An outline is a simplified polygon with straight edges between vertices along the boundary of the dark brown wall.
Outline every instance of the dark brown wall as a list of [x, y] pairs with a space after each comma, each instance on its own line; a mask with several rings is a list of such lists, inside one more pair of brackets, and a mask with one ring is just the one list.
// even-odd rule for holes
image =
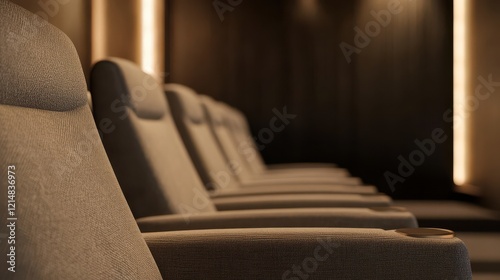
[[[481, 88], [479, 92], [484, 98], [478, 99], [477, 106], [471, 106], [469, 118], [471, 123], [471, 163], [470, 167], [471, 173], [471, 184], [479, 187], [488, 205], [500, 209], [500, 169], [500, 86], [494, 86], [490, 92], [486, 87]], [[500, 22], [500, 2], [493, 0], [473, 1], [473, 23], [471, 31], [474, 36], [472, 50], [470, 80], [474, 89], [482, 84], [478, 79], [479, 75], [488, 80], [490, 75], [495, 83], [500, 82], [500, 40], [498, 29]]]
[[[452, 162], [453, 154], [452, 123], [443, 119], [443, 114], [452, 109], [453, 95], [453, 32], [452, 1], [401, 1], [400, 8], [401, 12], [393, 16], [390, 23], [356, 58], [355, 115], [355, 159], [360, 172], [380, 185], [386, 185], [380, 175], [387, 170], [396, 174], [401, 161], [399, 155], [411, 162], [410, 155], [414, 155], [414, 162], [423, 161], [422, 166], [416, 166], [413, 174], [395, 186], [395, 193], [404, 196], [429, 196], [444, 195], [452, 188]], [[357, 6], [357, 19], [360, 26], [372, 19], [371, 11], [379, 11], [386, 8], [389, 1], [378, 1], [364, 0]], [[435, 129], [442, 131], [445, 143], [435, 143], [436, 149], [421, 161], [419, 157], [421, 149], [415, 144], [415, 140], [423, 141], [430, 138]]]
[[[351, 64], [347, 62], [339, 46], [342, 41], [354, 45], [354, 26], [363, 27], [373, 19], [369, 11], [387, 9], [387, 0], [329, 1], [325, 0], [309, 1], [244, 1], [231, 12], [226, 12], [221, 22], [210, 0], [170, 0], [170, 16], [169, 65], [170, 81], [186, 84], [200, 92], [211, 95], [241, 109], [249, 118], [255, 135], [268, 124], [273, 115], [272, 109], [287, 106], [288, 112], [298, 115], [283, 132], [276, 133], [272, 142], [266, 145], [263, 153], [268, 162], [293, 161], [332, 161], [347, 167], [370, 183], [377, 184], [382, 190], [400, 197], [417, 196], [445, 195], [452, 189], [452, 142], [451, 124], [443, 122], [442, 114], [452, 107], [452, 1], [412, 1], [420, 4], [411, 4], [402, 0], [403, 12], [393, 16], [391, 23], [372, 39], [371, 44], [353, 56]], [[416, 148], [414, 140], [429, 138], [435, 128], [441, 128], [448, 137], [404, 183], [397, 183], [392, 193], [384, 177], [386, 170], [398, 174], [399, 155], [406, 157]], [[299, 14], [299, 3], [316, 3], [318, 7]]]

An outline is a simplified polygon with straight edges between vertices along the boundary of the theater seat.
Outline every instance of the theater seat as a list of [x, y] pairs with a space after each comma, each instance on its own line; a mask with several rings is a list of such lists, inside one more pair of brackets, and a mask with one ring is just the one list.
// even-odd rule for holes
[[[241, 164], [241, 170], [239, 176], [243, 182], [250, 181], [263, 177], [268, 178], [318, 178], [334, 178], [351, 176], [346, 169], [340, 168], [294, 168], [290, 170], [284, 169], [276, 169], [275, 170], [257, 174], [252, 171], [252, 165], [248, 161], [259, 160], [255, 154], [254, 145], [241, 143], [237, 144], [235, 132], [233, 129], [238, 121], [236, 113], [231, 113], [236, 110], [230, 107], [226, 104], [213, 100], [210, 96], [201, 95], [201, 100], [206, 113], [211, 130], [220, 146], [221, 150], [228, 160], [235, 161]], [[285, 129], [285, 124], [276, 117], [273, 126], [276, 130], [281, 130]]]
[[[236, 175], [242, 172], [243, 169], [241, 163], [237, 160], [229, 160], [225, 158], [211, 130], [199, 96], [192, 90], [184, 86], [176, 84], [167, 84], [165, 88], [169, 101], [173, 116], [183, 140], [196, 167], [205, 185], [217, 190], [219, 194], [224, 192], [229, 188], [233, 194], [237, 188], [259, 188], [264, 191], [267, 187], [276, 190], [280, 188], [286, 189], [290, 186], [294, 186], [289, 189], [301, 189], [302, 192], [307, 192], [308, 187], [319, 188], [332, 192], [340, 192], [349, 193], [349, 188], [345, 184], [340, 186], [332, 183], [328, 184], [324, 181], [329, 178], [318, 178], [318, 180], [314, 180], [307, 178], [289, 178], [289, 180], [277, 179], [254, 180], [241, 183]], [[376, 188], [365, 186], [358, 186], [352, 189], [353, 194], [358, 194], [357, 197], [364, 197], [359, 193], [374, 193]], [[350, 180], [354, 178], [338, 178]], [[223, 200], [229, 200], [225, 196]], [[282, 194], [288, 191], [281, 191]], [[237, 198], [241, 200], [245, 198]]]
[[[213, 168], [220, 161], [227, 165], [235, 164], [239, 167], [243, 166], [241, 162], [232, 163], [228, 163], [217, 144], [210, 130], [210, 125], [205, 111], [199, 96], [192, 90], [182, 86], [173, 84], [167, 84], [165, 88], [176, 124], [179, 128], [182, 137], [194, 159], [195, 163], [200, 157], [200, 162]], [[308, 184], [312, 183], [321, 184], [332, 184], [359, 185], [363, 183], [359, 178], [342, 176], [316, 176], [308, 177], [296, 176], [289, 174], [287, 177], [279, 176], [255, 176], [251, 178], [244, 176], [240, 178], [245, 185], [256, 184]]]
[[[217, 145], [217, 149], [222, 153], [225, 161], [230, 163], [229, 167], [234, 166], [234, 171], [235, 175], [243, 184], [257, 180], [252, 171], [245, 157], [252, 156], [245, 147], [237, 147], [234, 141], [229, 128], [231, 120], [224, 112], [223, 105], [219, 103], [207, 96], [201, 95], [201, 101], [206, 117], [206, 121]], [[309, 184], [303, 185], [291, 184], [287, 184], [285, 189], [281, 183], [277, 187], [272, 185], [258, 186], [252, 186], [252, 188], [246, 188], [245, 194], [252, 190], [252, 194], [259, 193], [263, 193], [267, 194], [270, 192], [290, 193], [290, 191], [306, 193], [324, 192], [343, 193], [372, 194], [376, 193], [377, 189], [373, 186], [327, 185]], [[298, 172], [291, 173], [287, 172], [273, 175], [277, 176], [264, 176], [268, 179], [288, 182], [297, 178], [304, 179], [313, 182], [313, 179], [319, 176], [323, 178], [328, 177], [314, 172], [308, 172], [297, 175]], [[344, 172], [340, 172], [329, 177], [331, 178], [345, 177]], [[236, 192], [228, 193], [220, 192], [219, 196], [236, 195]], [[195, 158], [198, 153], [202, 158], [205, 153], [195, 151]], [[189, 121], [185, 121], [185, 125], [190, 126]], [[211, 143], [205, 143], [206, 148]], [[194, 134], [187, 133], [189, 137]]]
[[[314, 275], [318, 278], [329, 278], [339, 276], [365, 277], [369, 275], [384, 279], [421, 278], [470, 278], [466, 247], [458, 238], [438, 239], [411, 238], [394, 231], [370, 229], [249, 229], [161, 232], [141, 234], [126, 203], [98, 135], [86, 98], [86, 84], [77, 54], [69, 39], [61, 32], [23, 9], [5, 0], [0, 0], [0, 121], [0, 166], [2, 174], [14, 176], [0, 181], [1, 190], [15, 190], [16, 209], [10, 217], [9, 241], [15, 236], [15, 245], [0, 241], [0, 249], [9, 258], [0, 273], [0, 279], [235, 279], [274, 279], [285, 274], [295, 262], [300, 262], [312, 254], [315, 262], [321, 262]], [[7, 222], [7, 211], [3, 210], [0, 218]], [[365, 264], [366, 254], [374, 256]]]
[[[416, 226], [413, 216], [409, 213], [398, 208], [385, 207], [391, 203], [386, 196], [364, 196], [356, 194], [335, 195], [315, 194], [295, 195], [267, 195], [212, 198], [208, 195], [184, 146], [172, 118], [162, 86], [131, 62], [117, 58], [111, 58], [94, 65], [91, 75], [91, 85], [96, 123], [101, 129], [103, 142], [126, 198], [136, 218], [169, 214], [174, 215], [146, 220], [138, 219], [142, 229], [166, 230], [186, 228], [185, 222], [189, 222], [189, 229], [212, 227], [227, 227], [284, 226], [312, 225], [323, 226], [352, 226], [355, 220], [359, 227], [376, 227], [391, 228]], [[317, 209], [288, 209], [281, 211], [257, 210], [248, 212], [231, 210], [278, 208], [304, 208], [315, 207]], [[346, 207], [382, 207], [371, 209], [346, 209]], [[317, 207], [341, 207], [338, 209], [321, 209]], [[217, 210], [228, 210], [222, 215], [218, 215]], [[146, 221], [158, 224], [157, 226], [146, 225]], [[112, 124], [103, 128], [102, 124]]]

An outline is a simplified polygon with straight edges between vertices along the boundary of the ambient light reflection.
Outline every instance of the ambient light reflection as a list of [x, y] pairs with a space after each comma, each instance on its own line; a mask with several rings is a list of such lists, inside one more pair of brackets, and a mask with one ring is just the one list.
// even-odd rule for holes
[[106, 57], [106, 52], [107, 38], [105, 21], [106, 13], [106, 5], [105, 1], [99, 0], [93, 0], [91, 5], [92, 9], [91, 16], [92, 14], [91, 25], [92, 35], [91, 42], [92, 40], [91, 49], [91, 56], [92, 64]]
[[464, 119], [460, 125], [454, 125], [454, 153], [453, 176], [455, 184], [459, 186], [468, 182], [468, 172], [467, 168], [468, 158], [468, 124], [465, 117], [465, 104], [469, 87], [468, 76], [468, 51], [467, 44], [468, 40], [469, 10], [469, 0], [454, 0], [454, 91], [454, 100], [453, 104], [454, 110], [454, 115]]
[[150, 74], [155, 74], [157, 66], [156, 62], [158, 58], [154, 55], [157, 53], [156, 47], [158, 43], [156, 40], [156, 28], [155, 24], [156, 20], [156, 0], [142, 0], [141, 5], [141, 66], [144, 71]]

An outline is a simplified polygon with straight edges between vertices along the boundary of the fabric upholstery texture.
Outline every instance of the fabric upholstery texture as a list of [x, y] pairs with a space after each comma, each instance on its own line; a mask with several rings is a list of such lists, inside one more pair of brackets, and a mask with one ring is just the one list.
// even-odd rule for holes
[[[86, 98], [86, 85], [76, 51], [68, 38], [60, 31], [48, 24], [40, 26], [35, 22], [34, 15], [7, 1], [0, 0], [0, 122], [0, 161], [1, 177], [6, 178], [8, 165], [15, 165], [16, 187], [16, 273], [8, 272], [4, 263], [0, 279], [161, 279], [159, 272], [124, 199], [98, 136]], [[6, 197], [2, 196], [1, 220], [6, 221], [7, 210]], [[0, 252], [8, 252], [9, 245], [2, 239]], [[0, 188], [7, 191], [7, 180], [0, 180]]]
[[[147, 216], [167, 214], [181, 214], [189, 212], [214, 212], [215, 208], [210, 200], [206, 198], [206, 192], [185, 150], [169, 113], [165, 97], [161, 87], [156, 81], [149, 81], [152, 77], [144, 73], [136, 66], [126, 60], [115, 58], [111, 58], [96, 64], [93, 68], [91, 76], [91, 87], [93, 96], [95, 117], [97, 124], [108, 121], [113, 124], [114, 130], [106, 132], [102, 128], [103, 142], [123, 191], [136, 218]], [[141, 100], [154, 100], [155, 104], [149, 112], [148, 102], [142, 105]], [[135, 100], [135, 104], [121, 100]], [[134, 108], [142, 108], [139, 115]], [[138, 94], [144, 95], [144, 98], [139, 98]], [[147, 85], [143, 85], [143, 81], [147, 81]], [[151, 116], [159, 117], [152, 120]]]
[[414, 238], [401, 235], [395, 232], [373, 229], [275, 229], [236, 229], [191, 231], [189, 235], [182, 232], [147, 233], [143, 234], [164, 277], [170, 279], [357, 279], [471, 279], [471, 271], [466, 248], [459, 239]]
[[[67, 36], [52, 27], [43, 19], [26, 11], [16, 13], [12, 10], [19, 9], [8, 3], [2, 3], [2, 11], [5, 15], [0, 28], [2, 35], [1, 52], [11, 54], [4, 58], [0, 67], [0, 79], [4, 85], [0, 90], [0, 97], [3, 105], [9, 105], [42, 109], [56, 111], [65, 111], [77, 108], [86, 103], [86, 96], [78, 93], [86, 90], [86, 84], [81, 78], [83, 72], [79, 60], [74, 60], [75, 49]], [[46, 54], [42, 55], [39, 50], [45, 50], [56, 56], [50, 57]], [[61, 96], [62, 91], [67, 93]], [[52, 40], [46, 40], [47, 36]], [[58, 48], [62, 45], [66, 48]]]
[[[122, 194], [96, 132], [89, 109], [85, 103], [81, 108], [64, 112], [59, 112], [0, 105], [0, 165], [4, 171], [8, 165], [16, 165], [17, 183], [16, 203], [18, 220], [17, 227], [17, 271], [14, 279], [154, 279], [156, 274], [153, 261], [143, 241], [140, 237], [138, 228]], [[7, 190], [7, 180], [2, 180], [0, 184], [3, 190]], [[7, 242], [1, 242], [2, 252], [7, 252]], [[3, 211], [2, 218], [5, 222], [7, 212]], [[2, 207], [6, 207], [5, 200], [2, 200]]]

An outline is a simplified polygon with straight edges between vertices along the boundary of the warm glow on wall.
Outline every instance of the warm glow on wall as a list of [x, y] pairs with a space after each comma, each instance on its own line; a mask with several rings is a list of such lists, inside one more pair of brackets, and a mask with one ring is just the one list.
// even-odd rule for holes
[[140, 63], [143, 70], [148, 73], [156, 77], [161, 82], [163, 82], [164, 76], [164, 29], [165, 19], [164, 8], [165, 10], [164, 0], [141, 0], [141, 17], [140, 22], [141, 26], [140, 28], [141, 32]]
[[106, 5], [105, 1], [101, 0], [92, 0], [91, 21], [91, 30], [92, 34], [91, 41], [92, 48], [91, 49], [91, 56], [92, 64], [106, 57], [106, 46], [107, 42], [106, 25]]
[[454, 105], [454, 113], [456, 120], [454, 127], [454, 180], [456, 185], [462, 185], [468, 182], [468, 142], [469, 128], [466, 119], [466, 115], [465, 106], [469, 89], [468, 74], [469, 65], [468, 64], [468, 50], [467, 45], [468, 41], [469, 9], [469, 0], [454, 0]]
[[139, 65], [146, 72], [154, 76], [161, 82], [163, 82], [164, 62], [164, 32], [165, 28], [164, 11], [164, 0], [92, 0], [92, 60], [94, 63], [102, 59], [109, 57], [118, 57], [127, 59]]
[[156, 14], [156, 4], [157, 0], [142, 0], [141, 5], [141, 66], [144, 71], [150, 74], [154, 74], [156, 71], [156, 62], [158, 59], [155, 55], [156, 51], [156, 47], [158, 43], [156, 40], [156, 29], [155, 22], [158, 20], [155, 18]]
[[318, 15], [320, 9], [319, 5], [318, 0], [298, 0], [297, 3], [297, 8], [296, 13], [300, 18], [310, 20], [315, 20]]
[[316, 0], [300, 0], [300, 1], [302, 8], [305, 12], [309, 14], [313, 14], [317, 12], [318, 8], [318, 1]]

